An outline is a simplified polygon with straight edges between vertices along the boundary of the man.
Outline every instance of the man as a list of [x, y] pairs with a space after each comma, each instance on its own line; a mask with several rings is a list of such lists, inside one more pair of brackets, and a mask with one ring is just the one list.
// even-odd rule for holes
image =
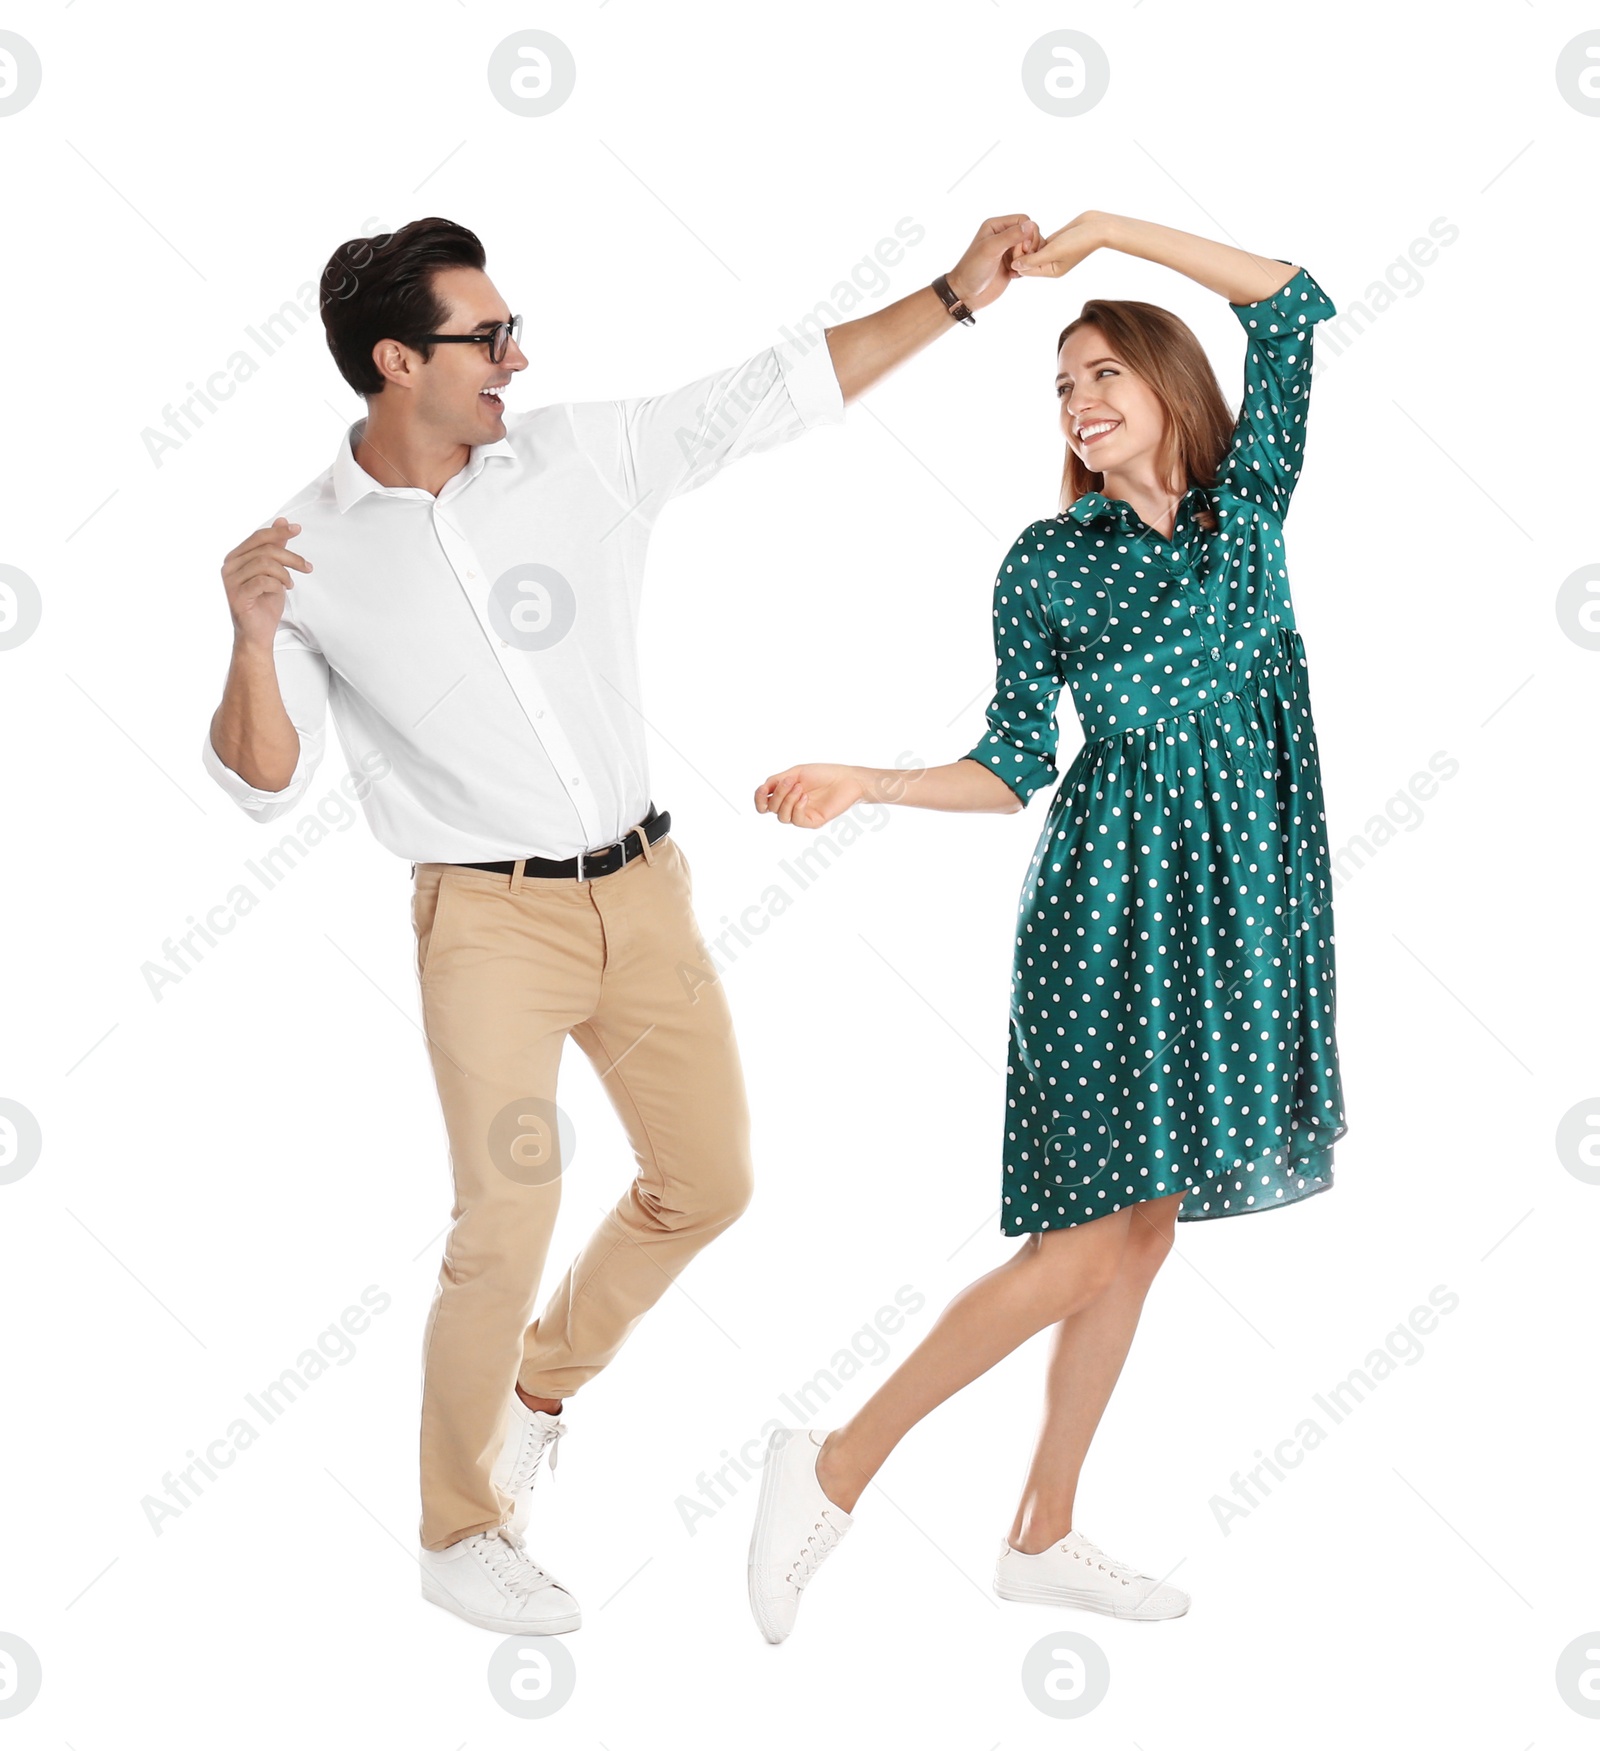
[[[506, 420], [501, 394], [528, 364], [515, 315], [487, 275], [479, 239], [440, 217], [340, 246], [321, 277], [321, 317], [340, 374], [367, 402], [329, 467], [227, 556], [222, 571], [235, 637], [225, 691], [201, 753], [208, 772], [256, 820], [284, 815], [305, 791], [323, 753], [329, 706], [349, 765], [368, 777], [362, 804], [376, 838], [412, 866], [417, 965], [426, 1035], [450, 1143], [456, 1201], [425, 1337], [421, 1434], [421, 1566], [424, 1597], [498, 1633], [559, 1633], [579, 1626], [578, 1601], [528, 1556], [521, 1539], [533, 1478], [569, 1396], [603, 1367], [691, 1258], [744, 1211], [752, 1189], [746, 1096], [727, 1004], [692, 912], [689, 864], [650, 799], [637, 681], [636, 624], [648, 536], [663, 504], [733, 461], [843, 417], [843, 406], [945, 330], [994, 301], [1041, 235], [1029, 218], [988, 219], [950, 275], [876, 313], [826, 330], [825, 346], [774, 348], [663, 396], [539, 407]], [[570, 1033], [594, 1064], [631, 1139], [638, 1173], [533, 1319], [559, 1196], [562, 1155], [555, 1096], [560, 1050]], [[683, 965], [704, 966], [706, 982], [683, 981]]]

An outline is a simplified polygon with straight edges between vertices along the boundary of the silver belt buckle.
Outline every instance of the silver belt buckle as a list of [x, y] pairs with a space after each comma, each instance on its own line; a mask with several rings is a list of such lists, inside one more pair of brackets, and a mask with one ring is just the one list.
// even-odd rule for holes
[[[583, 873], [583, 866], [585, 857], [599, 857], [624, 843], [620, 840], [595, 850], [581, 851], [577, 854], [577, 874], [576, 879], [581, 882], [584, 878]], [[625, 854], [624, 862], [628, 861]]]
[[648, 832], [644, 830], [644, 822], [630, 828], [623, 837], [604, 847], [586, 852], [580, 851], [577, 855], [577, 880], [583, 880], [583, 862], [585, 857], [595, 857], [613, 849], [622, 848], [624, 852], [623, 864], [624, 868], [630, 857], [628, 843], [636, 831], [642, 831], [644, 840], [648, 843]]

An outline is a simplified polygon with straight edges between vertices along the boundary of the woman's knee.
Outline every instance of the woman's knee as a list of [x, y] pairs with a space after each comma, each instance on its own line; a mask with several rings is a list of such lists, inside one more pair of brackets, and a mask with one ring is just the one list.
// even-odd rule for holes
[[1176, 1210], [1181, 1196], [1132, 1206], [1121, 1268], [1124, 1275], [1153, 1279], [1174, 1246]]
[[1021, 1264], [1034, 1275], [1034, 1294], [1051, 1322], [1070, 1316], [1102, 1296], [1118, 1278], [1125, 1237], [1125, 1224], [1116, 1216], [1096, 1219], [1079, 1227], [1030, 1236]]

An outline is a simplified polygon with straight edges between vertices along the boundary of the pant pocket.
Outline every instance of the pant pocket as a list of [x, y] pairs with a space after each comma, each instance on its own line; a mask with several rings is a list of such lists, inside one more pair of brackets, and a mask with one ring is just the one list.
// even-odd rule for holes
[[454, 909], [452, 900], [457, 897], [449, 867], [441, 864], [419, 864], [414, 883], [412, 912], [416, 949], [415, 965], [419, 984], [425, 981], [428, 967], [436, 957], [437, 945], [441, 939], [441, 926], [447, 924]]

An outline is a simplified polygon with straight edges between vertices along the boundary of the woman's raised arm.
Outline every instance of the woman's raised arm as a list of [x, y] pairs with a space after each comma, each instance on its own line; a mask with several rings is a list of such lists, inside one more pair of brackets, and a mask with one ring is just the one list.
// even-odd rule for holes
[[1017, 274], [1026, 277], [1062, 277], [1096, 249], [1110, 248], [1167, 266], [1237, 304], [1256, 302], [1282, 289], [1298, 268], [1198, 235], [1144, 220], [1097, 211], [1084, 212], [1045, 239], [1038, 249], [1013, 261]]

